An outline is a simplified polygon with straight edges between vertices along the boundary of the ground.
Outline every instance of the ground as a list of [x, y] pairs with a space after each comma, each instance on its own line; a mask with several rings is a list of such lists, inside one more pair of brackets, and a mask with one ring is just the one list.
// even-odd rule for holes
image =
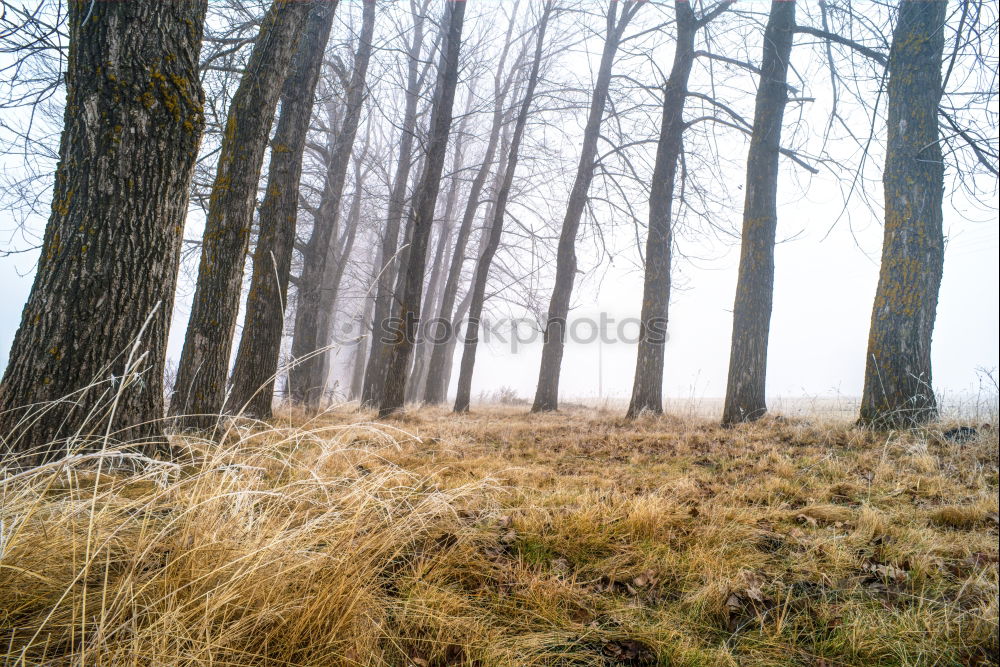
[[388, 666], [657, 665], [986, 665], [998, 662], [998, 453], [996, 428], [981, 428], [965, 443], [943, 437], [950, 423], [915, 432], [873, 433], [843, 420], [778, 417], [726, 430], [704, 417], [647, 417], [630, 423], [613, 414], [576, 407], [556, 414], [530, 415], [522, 406], [492, 406], [458, 417], [433, 408], [378, 422], [345, 406], [311, 420], [288, 414], [272, 425], [237, 422], [220, 442], [177, 437], [173, 443], [186, 454], [181, 465], [131, 461], [140, 472], [124, 473], [119, 460], [105, 454], [5, 479], [0, 514], [0, 651], [9, 665], [384, 665]]

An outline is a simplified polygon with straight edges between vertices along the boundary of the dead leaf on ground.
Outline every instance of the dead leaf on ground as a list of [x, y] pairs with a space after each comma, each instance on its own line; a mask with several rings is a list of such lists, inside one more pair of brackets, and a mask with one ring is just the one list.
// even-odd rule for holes
[[656, 652], [648, 645], [641, 641], [633, 639], [623, 639], [619, 640], [610, 640], [605, 643], [601, 650], [602, 655], [613, 665], [630, 665], [636, 667], [652, 667], [657, 664]]

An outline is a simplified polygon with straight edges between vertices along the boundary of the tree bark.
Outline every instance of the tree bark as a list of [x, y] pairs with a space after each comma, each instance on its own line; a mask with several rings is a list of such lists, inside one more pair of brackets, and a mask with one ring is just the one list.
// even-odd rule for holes
[[18, 466], [33, 466], [88, 446], [88, 438], [109, 435], [151, 456], [166, 449], [162, 433], [164, 364], [189, 188], [203, 125], [203, 92], [197, 75], [207, 1], [169, 2], [134, 0], [127, 2], [68, 2], [69, 50], [65, 114], [51, 210], [35, 277], [0, 388], [0, 458]]
[[431, 122], [422, 182], [417, 192], [412, 215], [412, 235], [399, 319], [392, 327], [393, 343], [390, 351], [383, 392], [379, 406], [379, 416], [384, 417], [403, 407], [407, 374], [420, 311], [427, 247], [437, 199], [451, 125], [453, 105], [457, 84], [463, 23], [466, 4], [464, 0], [449, 0], [442, 24], [442, 45], [431, 115]]
[[943, 163], [938, 131], [937, 111], [942, 93], [943, 28], [947, 6], [945, 0], [902, 0], [891, 46], [887, 92], [888, 144], [883, 182], [886, 215], [880, 275], [873, 307], [866, 361], [866, 370], [860, 417], [862, 423], [881, 428], [910, 426], [932, 420], [937, 413], [931, 373], [931, 342], [943, 266]]
[[318, 2], [312, 8], [289, 73], [284, 83], [278, 127], [273, 138], [265, 198], [260, 208], [258, 240], [253, 255], [253, 272], [247, 302], [243, 328], [226, 405], [228, 413], [240, 413], [263, 420], [271, 419], [275, 379], [277, 373], [283, 332], [288, 280], [293, 251], [303, 153], [311, 119], [316, 88], [337, 2]]
[[[505, 72], [514, 24], [513, 19], [509, 27], [494, 78], [494, 105], [490, 133], [484, 158], [471, 184], [469, 196], [454, 248], [437, 321], [454, 324], [454, 312], [467, 246], [484, 187], [493, 165], [505, 116], [505, 105], [507, 96], [514, 78], [513, 73]], [[424, 398], [427, 404], [440, 404], [447, 399], [446, 368], [450, 360], [445, 356], [455, 348], [446, 344], [453, 336], [453, 331], [437, 332], [432, 349]]]
[[650, 184], [649, 215], [645, 260], [644, 288], [640, 319], [640, 334], [632, 394], [627, 414], [630, 419], [643, 412], [662, 413], [662, 390], [667, 322], [671, 285], [672, 223], [673, 201], [678, 162], [682, 148], [685, 125], [683, 114], [690, 74], [694, 59], [694, 41], [699, 25], [690, 3], [682, 0], [675, 3], [677, 34], [673, 65], [665, 86], [660, 132], [654, 169]]
[[506, 208], [518, 163], [520, 147], [538, 80], [543, 52], [545, 34], [554, 3], [550, 0], [544, 6], [538, 23], [534, 56], [526, 87], [525, 96], [521, 102], [507, 154], [506, 163], [492, 210], [487, 241], [479, 257], [469, 299], [469, 314], [466, 328], [454, 411], [460, 413], [469, 411], [472, 380], [478, 343], [478, 336], [490, 269], [501, 239]]
[[625, 29], [641, 4], [641, 0], [610, 1], [607, 13], [605, 40], [584, 134], [575, 181], [570, 195], [558, 245], [555, 282], [548, 309], [539, 375], [532, 412], [557, 410], [558, 405], [558, 390], [566, 324], [577, 266], [575, 244], [594, 171], [597, 147], [612, 74], [613, 62]]
[[740, 265], [735, 299], [727, 391], [722, 420], [724, 424], [756, 420], [766, 413], [765, 389], [769, 328], [772, 309], [774, 274], [774, 249], [777, 220], [777, 193], [782, 119], [787, 101], [787, 71], [795, 32], [795, 0], [773, 0], [768, 23], [765, 32], [760, 81], [756, 98], [754, 122], [748, 156]]
[[294, 0], [275, 0], [265, 16], [246, 69], [231, 103], [224, 134], [204, 232], [198, 278], [170, 409], [181, 427], [212, 428], [223, 408], [230, 357], [243, 282], [244, 266], [263, 158], [277, 103], [295, 48], [298, 35], [311, 4]]
[[375, 0], [365, 0], [362, 27], [348, 91], [344, 117], [330, 161], [320, 210], [316, 216], [312, 234], [303, 253], [303, 268], [297, 284], [297, 302], [292, 344], [292, 365], [289, 373], [291, 399], [312, 411], [318, 407], [326, 383], [327, 353], [325, 346], [329, 319], [322, 315], [324, 281], [332, 244], [336, 239], [337, 222], [344, 187], [365, 98], [367, 72], [371, 55], [375, 13]]
[[406, 205], [406, 197], [412, 163], [413, 149], [419, 99], [427, 69], [422, 70], [420, 57], [423, 46], [425, 14], [430, 0], [426, 0], [419, 11], [415, 5], [415, 0], [411, 0], [411, 8], [414, 14], [414, 35], [408, 53], [408, 68], [404, 115], [400, 133], [400, 143], [396, 171], [390, 196], [379, 261], [381, 266], [376, 291], [372, 324], [372, 338], [362, 387], [361, 402], [362, 406], [375, 406], [380, 402], [384, 387], [385, 372], [388, 360], [388, 346], [391, 342], [388, 333], [387, 322], [391, 314], [395, 280], [399, 264], [396, 256], [399, 240], [400, 227]]

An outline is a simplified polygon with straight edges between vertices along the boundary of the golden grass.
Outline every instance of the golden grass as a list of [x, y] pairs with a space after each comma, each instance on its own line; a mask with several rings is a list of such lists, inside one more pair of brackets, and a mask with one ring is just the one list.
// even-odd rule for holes
[[876, 434], [844, 423], [773, 419], [728, 430], [695, 418], [644, 418], [634, 422], [584, 411], [528, 416], [522, 407], [492, 407], [461, 417], [428, 408], [377, 425], [347, 408], [310, 421], [288, 415], [275, 425], [235, 424], [222, 443], [177, 438], [193, 455], [184, 464], [145, 463], [137, 474], [115, 470], [110, 452], [6, 478], [0, 492], [0, 649], [5, 665], [384, 665], [388, 666], [659, 665], [946, 665], [997, 664], [997, 439], [995, 430], [962, 446], [945, 441], [936, 432]]

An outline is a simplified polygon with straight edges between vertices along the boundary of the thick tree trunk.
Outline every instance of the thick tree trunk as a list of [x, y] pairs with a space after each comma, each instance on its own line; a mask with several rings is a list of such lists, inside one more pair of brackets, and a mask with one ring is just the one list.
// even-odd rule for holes
[[230, 357], [243, 282], [244, 266], [263, 158], [277, 103], [310, 4], [293, 0], [275, 0], [264, 18], [246, 69], [231, 103], [224, 134], [204, 232], [198, 278], [170, 409], [172, 415], [180, 417], [178, 426], [210, 429], [223, 408]]
[[[625, 29], [640, 5], [642, 0], [610, 1], [607, 13], [607, 22], [604, 46], [591, 101], [588, 119], [584, 132], [577, 172], [570, 195], [558, 245], [555, 282], [549, 305], [538, 382], [532, 412], [557, 410], [559, 381], [569, 307], [577, 266], [575, 244], [593, 175], [601, 124], [606, 104], [614, 59]], [[619, 5], [622, 13], [617, 19]]]
[[203, 125], [203, 96], [197, 70], [207, 3], [136, 0], [129, 2], [68, 2], [69, 51], [65, 119], [52, 204], [36, 273], [0, 389], [0, 458], [14, 465], [32, 466], [85, 446], [86, 438], [108, 434], [116, 440], [131, 441], [148, 456], [161, 451], [163, 406], [162, 376], [189, 188]]
[[264, 200], [260, 208], [258, 240], [253, 255], [253, 272], [247, 302], [243, 328], [226, 405], [228, 413], [241, 413], [261, 419], [271, 419], [275, 379], [277, 373], [283, 332], [288, 281], [293, 251], [303, 153], [312, 113], [315, 92], [336, 6], [336, 2], [318, 2], [312, 9], [283, 90], [278, 126], [272, 141], [268, 181]]
[[372, 338], [362, 387], [361, 402], [363, 406], [375, 406], [381, 401], [388, 359], [388, 347], [391, 343], [388, 322], [392, 310], [395, 279], [399, 265], [397, 254], [400, 227], [405, 209], [410, 174], [419, 98], [427, 70], [422, 70], [420, 57], [423, 46], [425, 13], [429, 3], [425, 2], [421, 11], [414, 14], [413, 38], [408, 53], [408, 73], [403, 122], [401, 127], [398, 159], [387, 211], [386, 224], [380, 251], [380, 270], [376, 292], [372, 325]]
[[442, 24], [442, 44], [431, 114], [430, 128], [422, 182], [417, 192], [412, 215], [412, 234], [399, 318], [392, 328], [393, 341], [385, 378], [384, 388], [379, 407], [379, 415], [384, 417], [403, 407], [407, 374], [420, 311], [427, 247], [437, 199], [451, 125], [453, 105], [457, 84], [463, 23], [466, 4], [464, 0], [449, 0]]
[[748, 156], [740, 265], [735, 301], [727, 391], [722, 420], [724, 424], [756, 420], [766, 413], [765, 397], [767, 354], [773, 294], [778, 174], [782, 120], [787, 100], [787, 73], [795, 29], [795, 0], [773, 0], [769, 19], [765, 32], [760, 81], [756, 98], [754, 122]]
[[880, 275], [872, 313], [860, 421], [876, 427], [906, 427], [933, 419], [937, 412], [931, 373], [931, 342], [943, 265], [943, 166], [936, 114], [942, 93], [941, 73], [946, 7], [945, 0], [902, 0], [891, 48], [887, 91], [888, 145], [883, 180], [886, 218]]
[[454, 411], [460, 413], [469, 411], [472, 380], [478, 343], [478, 336], [490, 269], [501, 239], [506, 206], [518, 164], [520, 146], [539, 77], [545, 36], [549, 18], [554, 7], [551, 0], [543, 8], [537, 29], [534, 57], [529, 74], [524, 97], [519, 108], [504, 168], [491, 213], [487, 240], [479, 257], [472, 285], [468, 296], [469, 312], [465, 335]]
[[[494, 78], [494, 105], [490, 133], [484, 158], [472, 182], [467, 203], [454, 248], [440, 308], [437, 316], [439, 321], [453, 323], [456, 300], [468, 243], [484, 186], [492, 169], [506, 113], [506, 99], [514, 78], [514, 72], [506, 72], [506, 63], [512, 41], [511, 37], [514, 24], [513, 20], [508, 30]], [[447, 343], [453, 336], [453, 331], [440, 332], [434, 339], [439, 342], [433, 343], [424, 398], [425, 403], [436, 404], [445, 402], [447, 393], [446, 368], [450, 361], [446, 355], [455, 348]]]
[[331, 244], [336, 241], [337, 220], [344, 187], [365, 97], [368, 65], [370, 61], [375, 14], [375, 0], [365, 0], [362, 27], [347, 96], [346, 108], [329, 166], [320, 210], [316, 215], [312, 233], [303, 254], [303, 269], [297, 284], [297, 301], [292, 343], [292, 365], [289, 373], [291, 399], [313, 411], [318, 407], [326, 383], [327, 355], [325, 348], [329, 320], [322, 313], [324, 280], [327, 276], [327, 266], [331, 251]]

